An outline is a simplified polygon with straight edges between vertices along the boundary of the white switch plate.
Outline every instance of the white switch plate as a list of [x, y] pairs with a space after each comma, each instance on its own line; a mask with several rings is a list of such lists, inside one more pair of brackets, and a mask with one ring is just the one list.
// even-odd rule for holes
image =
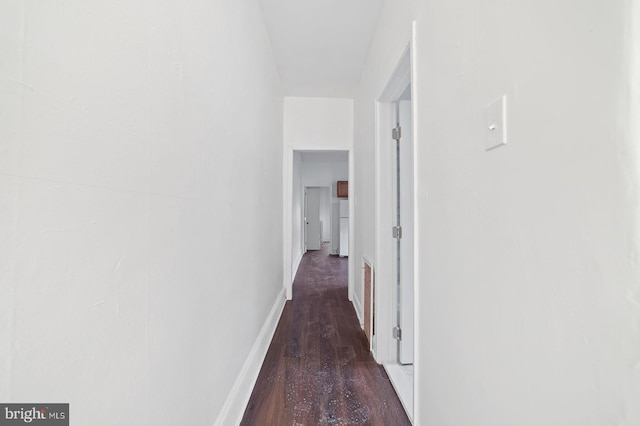
[[485, 108], [485, 148], [487, 151], [506, 144], [507, 142], [507, 130], [506, 126], [507, 122], [506, 117], [506, 96], [505, 94]]

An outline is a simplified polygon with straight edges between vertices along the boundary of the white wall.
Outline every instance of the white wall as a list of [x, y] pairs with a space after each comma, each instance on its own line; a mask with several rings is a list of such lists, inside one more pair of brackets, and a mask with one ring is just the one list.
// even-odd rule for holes
[[350, 149], [353, 143], [353, 99], [327, 98], [285, 97], [284, 102], [284, 141], [285, 147], [290, 146], [297, 150], [309, 149], [314, 150], [345, 150]]
[[[331, 242], [331, 228], [332, 224], [331, 217], [331, 194], [330, 187], [322, 187], [320, 191], [320, 219], [323, 224], [322, 231], [322, 242]], [[349, 175], [346, 172], [345, 175]]]
[[291, 262], [286, 267], [290, 268], [292, 278], [294, 278], [304, 252], [305, 237], [304, 232], [304, 228], [305, 224], [304, 219], [304, 189], [302, 177], [302, 160], [300, 152], [294, 152], [293, 156], [292, 183], [293, 181], [291, 227], [292, 255]]
[[[640, 424], [640, 264], [638, 159], [638, 4], [631, 2], [527, 1], [523, 2], [444, 0], [427, 2], [387, 0], [355, 103], [356, 207], [355, 257], [373, 256], [374, 156], [374, 99], [381, 93], [407, 41], [412, 19], [417, 19], [416, 91], [417, 95], [418, 297], [418, 333], [416, 425], [523, 425], [573, 426], [614, 424], [628, 426]], [[483, 107], [503, 93], [509, 95], [508, 145], [492, 151], [484, 151]], [[355, 284], [362, 282], [358, 269]]]
[[0, 400], [7, 402], [70, 402], [72, 424], [111, 425], [140, 425], [213, 424], [282, 287], [282, 228], [281, 189], [283, 96], [256, 1], [223, 0], [214, 2], [121, 2], [105, 1], [29, 2], [6, 0], [0, 6], [0, 170]]
[[[283, 225], [284, 229], [283, 268], [285, 272], [284, 283], [288, 298], [292, 297], [292, 283], [299, 259], [296, 235], [301, 232], [294, 222], [296, 200], [294, 192], [294, 162], [294, 151], [330, 151], [351, 150], [353, 145], [353, 99], [284, 97], [284, 123], [283, 138], [284, 144], [283, 185], [284, 200], [283, 205]], [[350, 265], [350, 283], [352, 278], [352, 269]]]

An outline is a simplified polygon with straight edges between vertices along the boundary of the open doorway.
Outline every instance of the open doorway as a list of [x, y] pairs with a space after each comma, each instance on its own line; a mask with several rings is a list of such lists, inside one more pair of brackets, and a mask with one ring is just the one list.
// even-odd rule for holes
[[373, 339], [373, 348], [377, 361], [383, 364], [409, 417], [413, 420], [414, 400], [414, 379], [415, 297], [415, 263], [414, 216], [416, 201], [414, 170], [415, 147], [413, 134], [414, 122], [411, 46], [409, 44], [376, 104], [377, 136], [376, 141], [376, 258], [375, 313], [376, 333]]
[[[348, 150], [298, 150], [292, 149], [285, 161], [290, 163], [291, 177], [285, 175], [285, 200], [284, 225], [290, 236], [290, 246], [285, 240], [285, 286], [288, 298], [292, 299], [292, 283], [303, 256], [309, 250], [319, 250], [321, 244], [328, 249], [330, 255], [341, 255], [340, 251], [341, 231], [340, 201], [352, 202], [346, 197], [338, 197], [337, 181], [349, 181], [350, 171], [350, 156]], [[350, 233], [347, 223], [347, 244]], [[308, 213], [310, 201], [313, 214]], [[351, 284], [349, 284], [349, 295], [351, 295]], [[307, 224], [309, 218], [312, 222]]]
[[331, 210], [331, 188], [327, 186], [325, 187], [305, 187], [304, 217], [305, 241], [305, 250], [320, 250], [322, 243], [331, 244], [332, 240], [331, 235], [331, 231], [333, 226]]

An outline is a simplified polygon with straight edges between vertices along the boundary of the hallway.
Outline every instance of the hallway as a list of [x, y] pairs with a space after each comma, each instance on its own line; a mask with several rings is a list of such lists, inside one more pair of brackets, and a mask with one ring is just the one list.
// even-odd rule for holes
[[[71, 424], [97, 426], [200, 426], [358, 424], [393, 426], [408, 423], [386, 376], [400, 389], [412, 390], [411, 423], [426, 426], [640, 426], [640, 0], [579, 1], [397, 0], [34, 1], [4, 0], [0, 8], [0, 404], [22, 404], [25, 412], [46, 400], [70, 405]], [[304, 256], [305, 187], [330, 187], [331, 210], [321, 229], [339, 230], [340, 214], [333, 215], [339, 182], [347, 182], [348, 218], [342, 217], [348, 260], [314, 252]], [[399, 153], [411, 153], [412, 176], [400, 177], [402, 211], [413, 213], [412, 221], [397, 220], [397, 143], [393, 133], [413, 142]], [[394, 372], [403, 333], [415, 366], [402, 387]], [[375, 323], [374, 363], [358, 324], [366, 310]], [[413, 268], [396, 268], [398, 240], [401, 236], [413, 252]], [[395, 113], [411, 98], [410, 120], [399, 124]], [[366, 285], [364, 263], [372, 267], [374, 290]], [[412, 273], [414, 285], [401, 286]]]
[[328, 255], [328, 245], [324, 244], [321, 250], [309, 252], [304, 256], [294, 282], [293, 300], [287, 302], [243, 418], [241, 425], [400, 425], [410, 424], [382, 366], [376, 364], [367, 348], [366, 341], [353, 308], [347, 297], [347, 259]]

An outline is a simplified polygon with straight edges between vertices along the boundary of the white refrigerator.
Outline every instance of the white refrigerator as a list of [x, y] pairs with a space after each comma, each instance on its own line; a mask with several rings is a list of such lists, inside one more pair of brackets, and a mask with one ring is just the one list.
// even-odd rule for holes
[[339, 211], [339, 228], [340, 234], [339, 255], [343, 257], [347, 257], [349, 250], [349, 204], [348, 200], [340, 200]]

